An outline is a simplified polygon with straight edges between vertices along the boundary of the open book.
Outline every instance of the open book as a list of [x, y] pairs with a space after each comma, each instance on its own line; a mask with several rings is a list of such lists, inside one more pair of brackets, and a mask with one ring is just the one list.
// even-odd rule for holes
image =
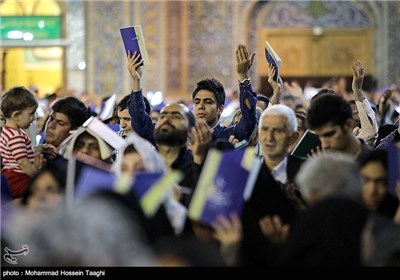
[[274, 50], [268, 42], [269, 41], [265, 41], [265, 53], [266, 59], [268, 63], [273, 65], [275, 70], [275, 74], [274, 79], [277, 83], [278, 81], [279, 73], [279, 69], [281, 64], [281, 60]]
[[102, 109], [99, 116], [100, 120], [105, 121], [110, 119], [113, 117], [114, 109], [117, 103], [117, 98], [115, 94], [112, 95], [112, 96], [105, 101], [102, 105]]
[[300, 157], [307, 157], [307, 156], [311, 151], [312, 150], [321, 145], [321, 143], [318, 136], [314, 133], [309, 130], [306, 130], [306, 131], [293, 150], [291, 154]]
[[125, 143], [123, 138], [119, 136], [110, 128], [100, 120], [92, 116], [80, 127], [76, 130], [71, 132], [69, 136], [62, 142], [58, 148], [60, 154], [67, 159], [71, 158], [76, 139], [81, 134], [86, 131], [91, 135], [98, 140], [98, 142], [102, 158], [105, 159], [112, 155], [112, 150], [120, 150]]
[[131, 51], [132, 55], [135, 51], [137, 52], [141, 55], [141, 59], [143, 59], [145, 65], [150, 64], [142, 32], [141, 26], [139, 25], [134, 25], [136, 26], [132, 26], [120, 28], [120, 31], [122, 39], [125, 49], [127, 56], [129, 51]]

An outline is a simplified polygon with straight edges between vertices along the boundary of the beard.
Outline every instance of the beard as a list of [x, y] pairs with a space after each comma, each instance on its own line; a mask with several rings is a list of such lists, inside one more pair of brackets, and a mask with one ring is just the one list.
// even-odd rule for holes
[[188, 135], [188, 131], [186, 130], [181, 130], [175, 128], [175, 127], [171, 127], [174, 128], [168, 131], [164, 130], [161, 128], [155, 129], [154, 133], [154, 137], [157, 144], [170, 146], [177, 147], [185, 145], [187, 143]]

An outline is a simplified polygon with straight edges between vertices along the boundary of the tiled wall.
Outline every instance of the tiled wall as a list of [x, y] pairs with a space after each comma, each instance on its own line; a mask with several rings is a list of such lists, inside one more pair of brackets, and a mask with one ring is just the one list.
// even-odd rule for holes
[[[129, 92], [130, 82], [126, 67], [126, 62], [118, 27], [136, 24], [142, 25], [151, 62], [146, 68], [143, 79], [143, 88], [147, 91], [160, 90], [171, 96], [190, 99], [191, 90], [199, 79], [212, 76], [220, 80], [226, 87], [236, 86], [235, 51], [237, 44], [246, 43], [250, 49], [256, 49], [256, 36], [259, 26], [271, 28], [295, 27], [310, 27], [317, 25], [330, 28], [365, 27], [374, 30], [375, 46], [374, 61], [376, 66], [375, 75], [381, 85], [390, 81], [400, 84], [400, 57], [397, 52], [400, 41], [400, 2], [394, 1], [325, 1], [321, 2], [311, 1], [292, 1], [288, 2], [262, 1], [110, 1], [89, 1], [84, 3], [86, 11], [85, 45], [87, 66], [86, 75], [87, 89], [102, 95], [116, 93], [125, 94]], [[72, 13], [69, 18], [73, 21], [74, 14], [78, 17], [80, 13]], [[251, 76], [256, 79], [258, 74], [253, 71]], [[76, 64], [69, 60], [68, 65]]]

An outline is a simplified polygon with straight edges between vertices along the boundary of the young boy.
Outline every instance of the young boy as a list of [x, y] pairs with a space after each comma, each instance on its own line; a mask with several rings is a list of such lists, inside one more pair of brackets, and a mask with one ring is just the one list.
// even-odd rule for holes
[[24, 87], [14, 87], [1, 96], [1, 110], [6, 120], [0, 135], [0, 150], [3, 166], [1, 173], [5, 175], [13, 198], [18, 198], [22, 196], [27, 186], [30, 177], [34, 175], [37, 170], [41, 165], [44, 157], [40, 154], [35, 156], [31, 141], [23, 129], [27, 129], [34, 120], [36, 111], [38, 104], [34, 96], [29, 90]]

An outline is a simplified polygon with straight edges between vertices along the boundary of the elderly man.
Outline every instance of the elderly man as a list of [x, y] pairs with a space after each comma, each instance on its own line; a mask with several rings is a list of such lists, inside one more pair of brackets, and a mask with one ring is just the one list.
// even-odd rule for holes
[[243, 238], [241, 254], [241, 260], [244, 265], [271, 266], [276, 259], [277, 255], [277, 250], [274, 246], [263, 234], [260, 225], [265, 217], [280, 216], [284, 223], [291, 222], [296, 216], [299, 209], [297, 206], [302, 205], [302, 200], [299, 192], [296, 192], [293, 186], [294, 178], [304, 160], [293, 156], [289, 155], [289, 146], [297, 140], [299, 135], [297, 131], [297, 121], [294, 111], [284, 105], [273, 105], [264, 111], [260, 118], [258, 131], [259, 135], [259, 143], [261, 148], [262, 154], [259, 173], [257, 178], [251, 195], [248, 201], [246, 201], [242, 218], [243, 228]]

